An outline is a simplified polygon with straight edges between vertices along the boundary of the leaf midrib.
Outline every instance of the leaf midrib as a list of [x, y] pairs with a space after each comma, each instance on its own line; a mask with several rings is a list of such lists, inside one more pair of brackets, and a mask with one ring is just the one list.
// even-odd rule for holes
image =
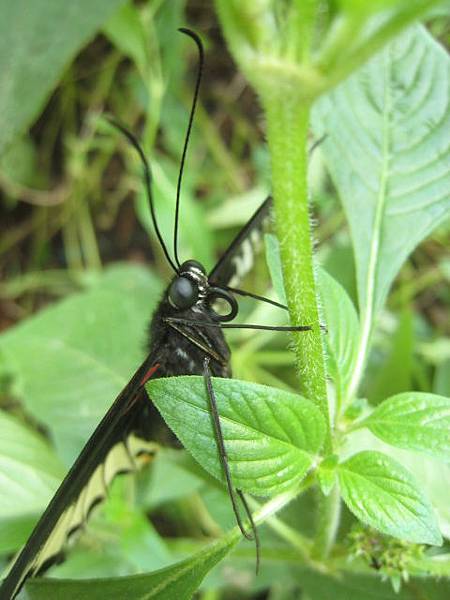
[[374, 314], [376, 276], [380, 247], [381, 229], [386, 203], [386, 193], [390, 162], [389, 153], [391, 142], [389, 133], [390, 117], [392, 105], [392, 99], [390, 94], [391, 74], [391, 61], [388, 49], [383, 55], [384, 65], [384, 94], [382, 140], [382, 156], [379, 191], [376, 206], [373, 233], [370, 245], [369, 258], [365, 284], [366, 294], [366, 302], [361, 308], [361, 325], [356, 362], [348, 388], [348, 394], [350, 398], [356, 393], [363, 371], [369, 346]]
[[[313, 453], [302, 448], [291, 442], [278, 438], [277, 436], [261, 432], [261, 431], [241, 422], [237, 421], [232, 418], [223, 415], [219, 415], [221, 420], [227, 422], [232, 425], [236, 425], [247, 428], [250, 431], [256, 433], [260, 437], [264, 436], [274, 440], [278, 442], [283, 445], [287, 446], [288, 449], [292, 450], [293, 448], [297, 451], [305, 452], [309, 455]], [[205, 414], [210, 415], [210, 411], [207, 409], [184, 398], [176, 401], [184, 403], [195, 409], [199, 410]], [[185, 425], [185, 427], [187, 422], [183, 421]]]

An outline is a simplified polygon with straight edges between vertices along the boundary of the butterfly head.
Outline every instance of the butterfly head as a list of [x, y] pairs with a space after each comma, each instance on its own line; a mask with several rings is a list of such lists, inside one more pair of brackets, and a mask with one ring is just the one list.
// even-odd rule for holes
[[[229, 321], [235, 318], [238, 311], [238, 305], [236, 299], [228, 290], [210, 285], [206, 271], [203, 265], [195, 260], [189, 260], [182, 263], [177, 274], [170, 284], [168, 291], [168, 301], [173, 308], [180, 311], [184, 311], [198, 304], [204, 304], [206, 303], [220, 321]], [[214, 309], [218, 300], [224, 302], [229, 305], [229, 310], [223, 314]]]
[[208, 286], [208, 280], [206, 272], [202, 264], [194, 260], [190, 260], [182, 263], [177, 274], [173, 280], [168, 290], [168, 300], [172, 307], [179, 310], [186, 310], [205, 298]]

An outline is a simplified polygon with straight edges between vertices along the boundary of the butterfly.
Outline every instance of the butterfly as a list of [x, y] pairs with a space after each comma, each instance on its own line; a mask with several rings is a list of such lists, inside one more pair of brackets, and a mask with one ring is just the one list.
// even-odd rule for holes
[[[286, 309], [282, 304], [237, 288], [240, 281], [250, 270], [265, 227], [270, 219], [272, 199], [268, 197], [241, 230], [209, 273], [201, 263], [195, 260], [179, 261], [177, 245], [181, 182], [187, 147], [198, 95], [203, 63], [203, 48], [199, 37], [192, 30], [180, 29], [196, 42], [199, 53], [199, 69], [178, 178], [175, 218], [173, 259], [170, 254], [159, 229], [152, 195], [150, 166], [136, 137], [118, 122], [112, 122], [126, 137], [140, 156], [144, 169], [144, 178], [154, 229], [164, 254], [174, 274], [151, 319], [147, 357], [115, 400], [84, 447], [15, 560], [0, 588], [0, 600], [12, 600], [20, 590], [27, 578], [44, 573], [47, 568], [60, 560], [67, 544], [84, 525], [94, 507], [105, 499], [109, 485], [118, 474], [134, 471], [140, 467], [143, 458], [155, 452], [152, 442], [156, 425], [161, 423], [161, 419], [144, 386], [152, 378], [182, 375], [203, 375], [205, 379], [219, 455], [227, 487], [238, 524], [244, 536], [258, 542], [257, 533], [244, 495], [233, 486], [216, 405], [212, 377], [231, 377], [230, 350], [223, 333], [224, 329], [238, 327], [295, 331], [310, 330], [310, 326], [290, 327], [272, 327], [231, 323], [240, 311], [236, 296], [249, 296]], [[240, 515], [239, 502], [243, 507], [251, 527], [249, 532]], [[222, 302], [222, 311], [217, 309], [218, 302]]]

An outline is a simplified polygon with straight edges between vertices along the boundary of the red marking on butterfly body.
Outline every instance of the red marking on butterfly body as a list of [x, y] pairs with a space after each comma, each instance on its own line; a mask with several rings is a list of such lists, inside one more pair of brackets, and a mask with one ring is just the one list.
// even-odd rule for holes
[[142, 379], [140, 383], [141, 386], [145, 384], [152, 376], [160, 366], [159, 362], [158, 364], [157, 362], [156, 364], [149, 368], [148, 370]]

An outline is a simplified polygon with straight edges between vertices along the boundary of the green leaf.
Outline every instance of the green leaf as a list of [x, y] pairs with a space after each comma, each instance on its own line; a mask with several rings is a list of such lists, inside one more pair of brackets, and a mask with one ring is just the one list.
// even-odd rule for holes
[[42, 177], [42, 170], [38, 166], [38, 158], [35, 146], [30, 136], [25, 135], [15, 139], [2, 154], [0, 161], [0, 169], [7, 182], [11, 182], [29, 186], [39, 185], [39, 178]]
[[450, 466], [438, 460], [422, 455], [415, 454], [401, 450], [397, 450], [395, 457], [413, 474], [416, 480], [421, 482], [422, 489], [426, 491], [427, 496], [430, 500], [438, 516], [441, 532], [448, 539], [450, 539], [450, 504], [448, 501], [448, 491], [450, 488]]
[[180, 451], [176, 450], [162, 448], [153, 459], [151, 473], [149, 473], [150, 485], [144, 487], [145, 496], [140, 497], [140, 501], [147, 507], [154, 508], [167, 503], [175, 501], [187, 496], [191, 495], [199, 490], [205, 484], [200, 476], [189, 471], [183, 464], [191, 462], [198, 470], [198, 465], [184, 450]]
[[233, 547], [240, 538], [240, 533], [235, 531], [182, 562], [148, 574], [110, 579], [78, 580], [67, 580], [43, 579], [36, 581], [31, 580], [26, 586], [26, 591], [31, 600], [48, 600], [48, 598], [64, 598], [64, 600], [103, 600], [107, 598], [111, 600], [122, 600], [127, 597], [136, 600], [190, 600], [206, 575]]
[[31, 430], [14, 417], [0, 410], [0, 553], [10, 553], [18, 549], [28, 537], [39, 515], [44, 509], [55, 492], [64, 474], [65, 470], [54, 453], [41, 436]]
[[347, 438], [346, 445], [346, 454], [350, 456], [364, 450], [375, 450], [387, 454], [402, 465], [406, 470], [412, 474], [416, 481], [420, 482], [421, 489], [425, 491], [438, 517], [441, 533], [450, 540], [450, 504], [448, 500], [448, 491], [450, 487], [450, 465], [427, 455], [397, 448], [387, 444], [373, 435], [369, 429], [364, 428], [353, 431]]
[[266, 234], [264, 237], [266, 253], [266, 259], [270, 274], [273, 286], [278, 296], [280, 302], [286, 304], [287, 302], [284, 287], [280, 253], [279, 242], [275, 235], [271, 234]]
[[443, 394], [450, 395], [450, 357], [448, 359], [437, 365], [434, 378], [433, 385], [433, 391], [437, 394], [445, 395]]
[[0, 0], [0, 88], [2, 92], [0, 96], [0, 155], [14, 137], [25, 131], [39, 113], [57, 82], [64, 68], [101, 25], [124, 0], [81, 0], [66, 3], [59, 0], [18, 0], [14, 2], [7, 0]]
[[326, 132], [328, 136], [323, 145], [325, 159], [338, 190], [349, 222], [356, 260], [359, 305], [362, 325], [360, 358], [351, 393], [360, 379], [375, 316], [383, 305], [391, 284], [405, 260], [418, 244], [447, 217], [450, 209], [450, 171], [448, 167], [448, 131], [450, 124], [449, 95], [449, 57], [423, 27], [412, 28], [387, 46], [385, 50], [332, 92], [317, 102], [314, 111], [315, 130], [318, 136]]
[[446, 218], [450, 209], [448, 155], [448, 127], [450, 123], [448, 78], [449, 74], [449, 59], [445, 52], [423, 27], [414, 27], [400, 37], [344, 83], [317, 103], [313, 114], [317, 129], [328, 134], [323, 146], [326, 162], [339, 191], [350, 226], [355, 251], [360, 307], [377, 311], [381, 308], [391, 283], [404, 261], [416, 246], [423, 239]]
[[375, 435], [393, 446], [427, 453], [450, 462], [450, 398], [427, 393], [415, 392], [406, 392], [394, 396], [381, 403], [363, 423]]
[[[405, 0], [373, 0], [369, 3], [362, 2], [359, 0], [338, 0], [338, 3], [344, 11], [357, 15], [369, 15], [372, 13], [377, 12], [385, 8], [394, 9], [401, 9], [405, 4]], [[426, 4], [428, 0], [415, 0], [416, 5]], [[408, 4], [412, 4], [409, 1]]]
[[362, 574], [353, 572], [349, 570], [342, 571], [337, 574], [325, 574], [315, 570], [303, 568], [296, 569], [299, 584], [310, 600], [327, 600], [331, 598], [335, 600], [415, 600], [419, 598], [426, 600], [447, 600], [450, 593], [450, 583], [444, 580], [432, 581], [421, 578], [415, 578], [403, 584], [401, 590], [397, 593], [393, 588], [391, 582], [384, 580], [375, 574]]
[[[38, 514], [31, 516], [22, 516], [15, 518], [8, 518], [4, 519], [0, 518], [0, 555], [9, 555], [20, 548], [28, 538], [33, 529], [38, 517]], [[43, 510], [47, 502], [45, 502], [41, 510]]]
[[336, 480], [336, 474], [338, 463], [338, 459], [337, 455], [330, 455], [324, 460], [320, 463], [317, 475], [321, 490], [325, 496], [328, 496], [334, 487]]
[[371, 451], [363, 451], [353, 456], [338, 467], [338, 474], [343, 498], [349, 509], [363, 522], [386, 534], [412, 542], [440, 545], [442, 540], [432, 507], [427, 499], [421, 492], [417, 483], [411, 474], [398, 463], [383, 453]]
[[[130, 500], [124, 492], [127, 488], [127, 483], [124, 479], [116, 481], [118, 490], [114, 493], [108, 492], [109, 497], [104, 507], [104, 520], [114, 528], [117, 541], [124, 562], [131, 564], [134, 568], [134, 573], [144, 572], [148, 570], [154, 570], [166, 567], [172, 563], [173, 559], [165, 541], [156, 530], [148, 516], [144, 511], [135, 506], [130, 506]], [[102, 539], [101, 530], [97, 538]]]
[[[229, 463], [234, 485], [240, 489], [263, 496], [278, 493], [299, 483], [313, 465], [314, 460], [322, 445], [325, 433], [325, 423], [320, 411], [310, 402], [299, 396], [273, 388], [241, 381], [216, 378], [213, 382]], [[178, 377], [153, 380], [147, 386], [148, 392], [169, 426], [176, 434], [184, 445], [204, 468], [216, 477], [222, 479], [222, 472], [216, 445], [204, 379], [200, 377]]]
[[146, 73], [146, 67], [148, 63], [147, 50], [148, 43], [147, 34], [139, 13], [136, 7], [130, 3], [126, 3], [117, 10], [104, 26], [103, 30], [112, 43], [124, 54], [133, 60], [142, 75]]
[[368, 384], [367, 399], [374, 405], [389, 396], [409, 390], [413, 387], [412, 380], [414, 346], [413, 313], [408, 307], [401, 312], [397, 328], [393, 334], [389, 337], [389, 348], [386, 357], [380, 362], [374, 365], [373, 371], [368, 373]]
[[92, 290], [75, 295], [47, 309], [0, 336], [0, 347], [15, 370], [18, 390], [28, 411], [51, 432], [61, 456], [70, 464], [79, 452], [86, 440], [142, 360], [145, 343], [146, 327], [161, 290], [160, 282], [144, 269], [134, 266], [109, 268]]
[[359, 326], [357, 314], [354, 306], [343, 287], [323, 269], [318, 269], [318, 276], [319, 291], [322, 302], [322, 310], [327, 328], [325, 336], [329, 359], [328, 366], [340, 396], [349, 383], [357, 355], [357, 343], [359, 335]]
[[347, 293], [354, 306], [357, 306], [357, 300], [356, 277], [353, 252], [350, 240], [339, 240], [334, 241], [332, 246], [321, 260], [321, 265], [324, 270], [336, 280], [340, 283]]
[[0, 523], [5, 519], [15, 518], [19, 516], [39, 514], [57, 488], [60, 480], [64, 474], [64, 469], [53, 452], [40, 436], [25, 426], [17, 419], [0, 411]]

